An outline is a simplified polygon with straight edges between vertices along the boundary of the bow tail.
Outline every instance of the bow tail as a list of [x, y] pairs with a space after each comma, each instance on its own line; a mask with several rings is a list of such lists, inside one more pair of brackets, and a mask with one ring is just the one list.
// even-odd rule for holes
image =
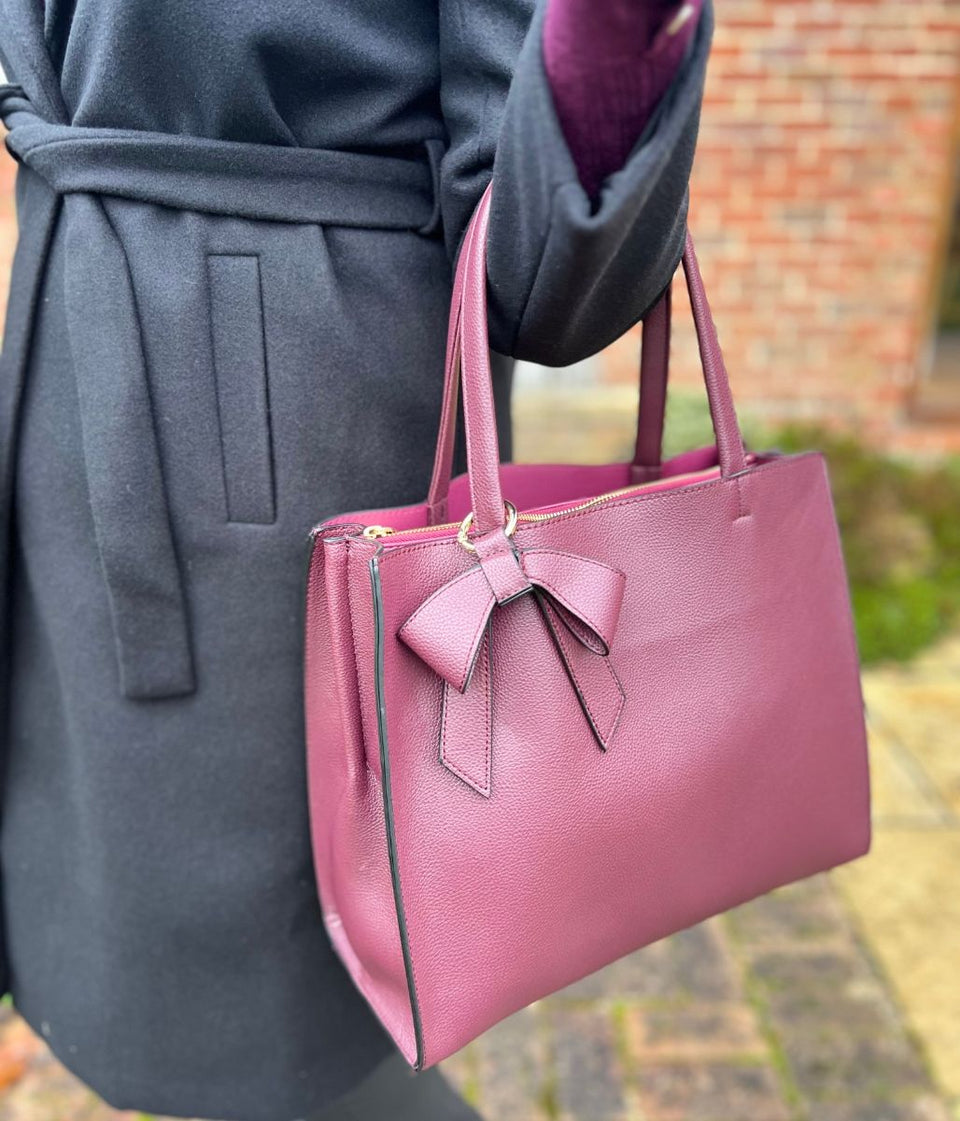
[[[442, 680], [442, 694], [439, 755], [443, 765], [461, 780], [484, 797], [491, 796], [492, 743], [493, 737], [492, 701], [493, 616], [488, 621], [478, 650], [469, 686], [462, 692], [447, 680]], [[536, 588], [535, 598], [593, 736], [601, 750], [607, 750], [617, 729], [625, 702], [625, 693], [609, 658], [576, 638], [563, 614], [545, 593]]]
[[440, 727], [440, 760], [444, 766], [469, 786], [485, 797], [489, 797], [491, 792], [492, 720], [491, 647], [492, 618], [487, 624], [476, 658], [468, 688], [462, 692], [446, 680], [442, 680], [442, 705]]
[[550, 597], [539, 589], [535, 589], [536, 599], [586, 719], [601, 750], [607, 750], [618, 726], [625, 701], [625, 694], [621, 683], [607, 656], [584, 643], [576, 634]]

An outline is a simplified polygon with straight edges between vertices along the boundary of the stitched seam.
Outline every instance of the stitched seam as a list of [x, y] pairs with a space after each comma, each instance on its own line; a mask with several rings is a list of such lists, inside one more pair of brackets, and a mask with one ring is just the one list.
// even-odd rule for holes
[[[346, 622], [341, 617], [341, 612], [331, 613], [330, 584], [334, 583], [342, 587], [349, 563], [348, 546], [337, 547], [322, 539], [314, 543], [308, 568], [308, 576], [312, 572], [317, 546], [320, 550], [319, 559], [315, 562], [321, 567], [322, 589], [320, 594], [330, 633], [338, 644], [348, 641], [353, 649], [353, 662], [356, 673], [357, 664], [350, 605], [348, 601]], [[349, 682], [344, 680], [349, 672], [346, 667], [335, 672], [337, 703], [346, 738], [351, 743], [346, 765], [349, 773], [356, 774], [361, 768], [371, 774], [367, 762], [358, 677]], [[355, 696], [358, 704], [356, 726], [350, 715], [348, 697]]]
[[602, 663], [603, 667], [607, 672], [615, 684], [621, 699], [620, 704], [617, 706], [612, 725], [606, 733], [602, 735], [603, 744], [605, 749], [609, 746], [621, 718], [625, 696], [622, 684], [613, 669], [607, 656], [602, 656]]
[[[561, 550], [546, 548], [538, 546], [531, 547], [519, 550], [522, 555], [539, 554], [544, 554], [552, 557], [559, 556], [579, 561], [585, 560], [584, 556]], [[624, 572], [614, 566], [602, 561], [598, 561], [591, 557], [585, 559], [589, 559], [592, 563], [605, 568], [609, 571], [625, 578]]]
[[[206, 274], [209, 299], [211, 354], [227, 523], [237, 525], [274, 525], [278, 517], [276, 473], [267, 335], [266, 310], [263, 291], [262, 262], [259, 253], [218, 251], [206, 253]], [[225, 296], [230, 300], [240, 300], [240, 286], [232, 276], [228, 285], [230, 291], [224, 294], [224, 279], [215, 277], [212, 261], [254, 261], [255, 305], [259, 318], [257, 341], [242, 370], [231, 371], [240, 385], [239, 391], [248, 397], [262, 385], [262, 417], [257, 418], [258, 436], [265, 436], [265, 460], [262, 472], [258, 463], [256, 488], [253, 516], [238, 516], [236, 510], [239, 498], [236, 461], [236, 434], [230, 438], [224, 425], [229, 388], [222, 344], [223, 308]], [[265, 497], [267, 501], [269, 518], [258, 516]], [[250, 295], [253, 286], [242, 294]], [[249, 495], [239, 503], [249, 502]]]
[[461, 673], [461, 689], [465, 689], [469, 684], [477, 665], [479, 654], [479, 648], [476, 646], [478, 637], [488, 622], [490, 617], [490, 611], [482, 617], [479, 627], [474, 634], [469, 649], [472, 654], [468, 659], [463, 671]]
[[484, 794], [488, 791], [481, 785], [481, 780], [473, 777], [468, 774], [456, 764], [445, 754], [443, 757], [443, 765], [473, 789], [480, 793]]
[[[521, 594], [529, 588], [529, 581], [525, 574], [517, 557], [507, 542], [507, 548], [501, 545], [500, 550], [489, 556], [479, 556], [478, 562], [482, 572], [498, 604], [516, 597]], [[505, 590], [502, 597], [487, 570], [488, 562], [492, 566], [511, 557], [514, 563], [508, 577], [514, 582], [507, 580]]]
[[217, 377], [214, 294], [209, 269], [209, 254], [206, 263], [206, 284], [210, 353], [213, 367], [218, 446], [225, 511], [225, 523], [230, 524], [230, 505], [224, 442], [224, 431], [221, 413], [219, 384]]
[[460, 693], [469, 686], [480, 656], [480, 648], [483, 644], [483, 638], [480, 639], [480, 646], [478, 646], [477, 639], [480, 633], [490, 620], [490, 615], [494, 608], [490, 608], [480, 621], [480, 625], [470, 641], [470, 650], [467, 661], [460, 676]]
[[604, 664], [610, 674], [616, 685], [621, 698], [621, 702], [617, 709], [617, 713], [612, 726], [605, 740], [605, 748], [608, 748], [620, 724], [625, 706], [626, 698], [625, 690], [621, 681], [613, 666], [610, 662], [609, 657], [604, 657]]
[[[687, 501], [689, 497], [705, 490], [727, 484], [732, 481], [721, 477], [670, 490], [664, 490], [652, 494], [632, 496], [620, 501], [612, 501], [553, 519], [551, 523], [560, 522], [565, 525], [579, 518], [593, 514], [600, 510], [618, 509], [643, 503], [658, 501], [668, 505]], [[771, 473], [823, 455], [819, 451], [811, 450], [755, 465], [747, 470], [751, 473], [762, 472]], [[457, 539], [450, 537], [417, 544], [390, 547], [384, 550], [381, 560], [399, 554], [405, 555], [455, 543]], [[537, 523], [521, 523], [517, 531], [525, 533], [537, 527]]]
[[490, 707], [492, 700], [492, 684], [490, 672], [490, 660], [492, 656], [492, 628], [490, 628], [484, 640], [486, 648], [486, 656], [483, 660], [482, 668], [484, 695], [486, 702], [484, 708], [484, 779], [483, 783], [484, 791], [488, 793], [490, 786], [490, 747], [492, 732], [491, 726]]
[[[572, 680], [588, 719], [605, 749], [619, 721], [620, 715], [618, 710], [612, 729], [606, 734], [601, 730], [599, 722], [593, 710], [590, 705], [581, 681], [574, 668], [568, 652], [568, 648], [565, 637], [561, 632], [563, 628], [556, 623], [552, 616], [548, 616], [548, 625], [562, 651], [564, 665]], [[619, 679], [613, 671], [606, 657], [603, 657], [603, 665], [612, 676], [616, 683], [622, 700], [625, 700], [625, 694]], [[620, 708], [622, 712], [622, 703]]]
[[484, 672], [486, 676], [485, 687], [485, 695], [487, 702], [485, 706], [485, 774], [484, 785], [485, 793], [489, 795], [492, 787], [491, 768], [492, 740], [493, 731], [492, 720], [493, 687], [492, 674], [493, 644], [493, 622], [491, 617], [487, 637], [487, 656], [485, 662]]
[[[861, 662], [853, 614], [850, 599], [846, 563], [837, 524], [828, 467], [825, 457], [821, 456], [822, 486], [833, 523], [833, 530], [828, 548], [833, 564], [835, 577], [841, 584], [845, 613], [844, 639], [863, 718], [860, 727], [861, 767], [869, 764], [866, 722], [866, 703], [864, 698], [861, 671]], [[868, 837], [872, 837], [871, 810], [872, 793], [869, 780], [866, 784], [864, 812], [867, 824]]]
[[263, 285], [263, 265], [259, 254], [257, 254], [257, 291], [260, 307], [260, 330], [263, 361], [263, 383], [266, 431], [267, 439], [267, 459], [269, 475], [269, 490], [273, 516], [272, 522], [276, 523], [279, 517], [277, 489], [277, 470], [273, 427], [271, 377], [270, 370], [271, 366], [267, 333], [267, 313]]
[[[177, 617], [183, 645], [178, 660], [186, 663], [187, 674], [195, 688], [196, 672], [194, 654], [194, 640], [186, 595], [184, 571], [170, 510], [168, 485], [157, 419], [157, 410], [139, 300], [127, 247], [120, 237], [115, 223], [108, 207], [102, 198], [95, 201], [119, 248], [124, 264], [136, 326], [150, 426], [148, 434], [155, 446], [157, 473], [164, 517], [164, 526], [169, 539], [175, 585], [176, 602], [172, 614]], [[127, 680], [129, 655], [126, 651], [126, 638], [120, 634], [115, 594], [111, 586], [98, 535], [98, 549], [107, 579], [108, 590], [115, 631], [114, 635], [122, 684]]]
[[473, 777], [451, 760], [448, 755], [444, 754], [442, 758], [443, 765], [473, 789], [484, 795], [489, 794], [489, 789], [485, 783], [481, 779]]
[[[617, 509], [659, 500], [666, 505], [675, 505], [685, 501], [694, 494], [707, 489], [728, 485], [731, 480], [720, 477], [673, 490], [666, 490], [647, 495], [632, 496], [619, 501], [613, 501], [551, 520], [561, 521], [565, 524], [575, 520], [595, 513], [599, 510]], [[780, 468], [818, 454], [817, 452], [806, 452], [794, 457], [777, 461], [773, 461], [750, 468], [750, 472]], [[528, 528], [523, 522], [517, 532]]]
[[438, 754], [440, 761], [443, 765], [447, 765], [445, 757], [445, 747], [447, 703], [449, 683], [445, 680], [437, 675], [436, 680], [439, 684], [440, 714], [439, 731]]
[[744, 498], [743, 485], [742, 487], [743, 479], [742, 475], [738, 475], [736, 479], [738, 500], [738, 512], [737, 521], [751, 517], [752, 513], [747, 507]]
[[[485, 706], [485, 736], [484, 740], [485, 750], [483, 780], [473, 777], [464, 769], [449, 758], [446, 751], [447, 739], [447, 725], [448, 699], [450, 686], [449, 682], [443, 681], [444, 687], [441, 720], [441, 743], [440, 752], [441, 762], [449, 769], [479, 793], [488, 796], [490, 791], [490, 755], [491, 721], [489, 705]], [[489, 698], [491, 689], [488, 668], [484, 667], [487, 677], [485, 685], [485, 695]]]
[[462, 779], [473, 785], [473, 781], [457, 764], [450, 760], [447, 754], [448, 703], [450, 683], [443, 680], [443, 701], [440, 752], [441, 762]]
[[599, 722], [591, 707], [581, 682], [571, 662], [566, 637], [560, 633], [561, 628], [551, 617], [551, 625], [558, 643], [563, 651], [567, 670], [573, 679], [582, 702], [592, 726], [600, 737], [601, 741], [605, 743], [605, 737], [599, 726]]
[[351, 554], [350, 543], [348, 539], [346, 558], [343, 575], [346, 579], [346, 596], [350, 629], [350, 644], [352, 648], [357, 685], [357, 690], [361, 737], [363, 745], [363, 756], [365, 767], [368, 772], [372, 771], [367, 747], [368, 731], [366, 727], [365, 706], [361, 683], [360, 669], [356, 636], [353, 584], [351, 577]]

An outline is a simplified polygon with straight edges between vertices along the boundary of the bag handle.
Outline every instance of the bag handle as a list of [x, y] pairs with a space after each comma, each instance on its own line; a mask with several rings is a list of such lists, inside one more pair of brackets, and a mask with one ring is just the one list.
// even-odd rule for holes
[[[640, 390], [636, 444], [631, 466], [631, 482], [643, 482], [661, 478], [662, 442], [665, 418], [671, 327], [671, 290], [669, 286], [643, 319], [639, 372]], [[449, 320], [440, 431], [428, 496], [428, 516], [430, 525], [442, 523], [447, 519], [447, 502], [455, 445], [457, 408], [459, 397], [458, 335], [460, 318], [460, 293], [455, 284]], [[457, 282], [463, 282], [459, 272]]]
[[[640, 365], [640, 391], [636, 445], [631, 467], [631, 479], [638, 482], [659, 478], [662, 458], [662, 436], [664, 427], [671, 329], [671, 286], [668, 287], [643, 319]], [[455, 276], [449, 319], [445, 365], [443, 400], [441, 410], [439, 436], [427, 501], [429, 524], [437, 524], [446, 520], [448, 491], [452, 473], [460, 379], [457, 348], [462, 298], [463, 270], [458, 267]], [[461, 252], [465, 252], [468, 239], [465, 235]]]
[[[659, 478], [662, 458], [662, 437], [664, 428], [671, 328], [671, 284], [643, 319], [640, 361], [640, 390], [636, 445], [631, 467], [631, 481], [641, 482]], [[429, 524], [438, 524], [447, 520], [447, 500], [454, 456], [460, 375], [458, 343], [464, 270], [458, 266], [455, 274], [448, 326], [443, 395], [440, 418], [439, 435], [427, 500]], [[463, 238], [461, 254], [465, 253], [469, 234]]]
[[[462, 381], [468, 469], [475, 528], [482, 532], [502, 524], [504, 510], [499, 475], [499, 454], [490, 370], [486, 310], [486, 241], [492, 191], [488, 185], [471, 219], [458, 260], [450, 315], [444, 395], [436, 458], [428, 498], [428, 511], [431, 523], [443, 520], [453, 457], [458, 381]], [[690, 298], [722, 476], [729, 477], [745, 469], [745, 455], [727, 375], [691, 237], [687, 233], [682, 262]], [[640, 479], [659, 469], [670, 328], [670, 287], [644, 320], [644, 345], [641, 360], [641, 402], [635, 463]]]
[[460, 368], [459, 337], [466, 250], [472, 236], [472, 219], [462, 241], [456, 269], [450, 307], [446, 347], [444, 381], [438, 439], [427, 500], [427, 524], [434, 525], [446, 522], [448, 494], [452, 473], [456, 433], [456, 421], [459, 398]]
[[640, 385], [636, 442], [631, 468], [631, 482], [643, 482], [659, 478], [661, 473], [663, 432], [665, 421], [671, 329], [671, 294], [672, 284], [668, 284], [663, 294], [643, 319], [640, 358]]

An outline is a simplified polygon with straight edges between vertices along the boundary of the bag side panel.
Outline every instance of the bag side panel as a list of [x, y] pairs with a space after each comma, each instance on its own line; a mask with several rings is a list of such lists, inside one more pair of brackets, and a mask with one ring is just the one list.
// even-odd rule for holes
[[372, 613], [367, 550], [358, 558], [347, 539], [327, 541], [316, 539], [308, 573], [305, 688], [309, 802], [313, 852], [324, 921], [331, 940], [353, 980], [411, 1063], [416, 1055], [415, 1034], [395, 908], [380, 780], [368, 765], [364, 733], [372, 727], [376, 744], [376, 712], [364, 709], [364, 700], [372, 695], [373, 668]]

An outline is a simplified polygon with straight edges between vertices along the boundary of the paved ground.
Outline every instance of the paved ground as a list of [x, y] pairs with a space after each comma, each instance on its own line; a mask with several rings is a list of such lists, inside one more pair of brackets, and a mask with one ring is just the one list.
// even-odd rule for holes
[[871, 756], [876, 829], [872, 852], [867, 858], [837, 871], [834, 878], [879, 966], [889, 979], [891, 990], [928, 1055], [938, 1081], [951, 1098], [956, 1117], [960, 1118], [960, 809], [960, 635], [927, 652], [906, 668], [875, 670], [865, 674], [864, 688], [871, 722]]
[[[871, 855], [848, 868], [795, 885], [640, 952], [503, 1023], [446, 1065], [447, 1071], [491, 1121], [960, 1121], [960, 778], [960, 640], [959, 636], [923, 656], [909, 668], [870, 671], [866, 676], [874, 781], [875, 843]], [[67, 1075], [11, 1011], [0, 1012], [0, 1121], [116, 1121], [140, 1117], [111, 1110]]]

